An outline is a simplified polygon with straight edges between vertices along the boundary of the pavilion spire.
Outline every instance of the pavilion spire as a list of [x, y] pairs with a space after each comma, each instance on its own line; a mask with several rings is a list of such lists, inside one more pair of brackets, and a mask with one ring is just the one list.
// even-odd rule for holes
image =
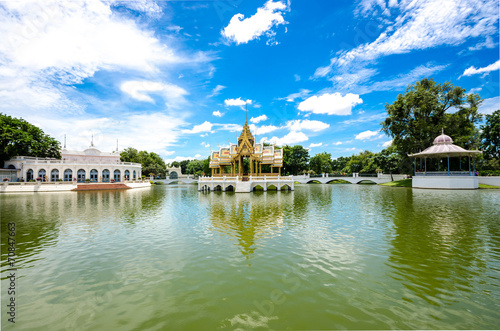
[[94, 147], [93, 138], [93, 133], [91, 136], [91, 143], [90, 147]]

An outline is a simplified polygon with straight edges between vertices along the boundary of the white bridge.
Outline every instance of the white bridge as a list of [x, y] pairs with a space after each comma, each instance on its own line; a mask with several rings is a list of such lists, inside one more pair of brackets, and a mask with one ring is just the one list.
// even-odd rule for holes
[[233, 191], [239, 193], [244, 193], [251, 192], [259, 188], [266, 192], [268, 189], [283, 190], [294, 190], [294, 184], [295, 182], [293, 176], [265, 175], [257, 176], [253, 176], [225, 176], [201, 177], [198, 183], [198, 191]]
[[399, 174], [395, 175], [378, 173], [379, 174], [363, 174], [353, 173], [352, 175], [346, 176], [333, 176], [329, 174], [323, 174], [315, 176], [306, 175], [290, 176], [267, 175], [255, 176], [228, 176], [200, 177], [199, 179], [189, 178], [164, 179], [153, 181], [169, 184], [176, 183], [193, 184], [198, 183], [198, 191], [222, 191], [251, 192], [257, 189], [262, 189], [264, 192], [270, 189], [277, 190], [294, 190], [294, 183], [306, 184], [317, 183], [326, 184], [337, 181], [344, 181], [355, 184], [371, 182], [376, 184], [380, 184], [402, 179], [406, 179], [408, 176]]

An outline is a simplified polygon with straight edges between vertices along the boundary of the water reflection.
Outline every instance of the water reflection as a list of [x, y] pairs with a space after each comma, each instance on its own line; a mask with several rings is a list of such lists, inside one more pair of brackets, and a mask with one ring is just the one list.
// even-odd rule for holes
[[[451, 195], [440, 191], [404, 190], [404, 197], [392, 206], [394, 214], [395, 235], [391, 242], [392, 246], [388, 263], [395, 271], [393, 277], [398, 280], [415, 295], [433, 305], [456, 302], [456, 295], [449, 295], [456, 291], [470, 292], [474, 288], [473, 284], [475, 277], [483, 273], [486, 267], [487, 246], [484, 239], [488, 237], [488, 229], [487, 224], [492, 222], [494, 216], [487, 211], [491, 208], [483, 199], [483, 195], [472, 192], [454, 192], [452, 197], [454, 201], [450, 203]], [[412, 302], [412, 297], [403, 298]]]
[[247, 258], [251, 257], [258, 246], [258, 240], [265, 238], [270, 238], [278, 234], [284, 226], [285, 220], [285, 213], [293, 208], [294, 200], [294, 191], [276, 192], [256, 192], [249, 194], [239, 194], [228, 192], [199, 193], [200, 201], [206, 204], [209, 211], [209, 217], [211, 224], [213, 230], [235, 237], [238, 241], [241, 253]]

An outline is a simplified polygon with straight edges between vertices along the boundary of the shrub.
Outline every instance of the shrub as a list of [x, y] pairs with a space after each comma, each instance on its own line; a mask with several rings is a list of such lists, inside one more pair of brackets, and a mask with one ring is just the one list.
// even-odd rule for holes
[[10, 179], [8, 178], [4, 178], [3, 181], [6, 182], [10, 181]]

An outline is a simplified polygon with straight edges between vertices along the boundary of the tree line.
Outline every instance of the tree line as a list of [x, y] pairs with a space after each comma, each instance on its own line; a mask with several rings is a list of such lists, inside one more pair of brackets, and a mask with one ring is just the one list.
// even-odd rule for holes
[[[477, 111], [482, 101], [478, 94], [466, 93], [465, 89], [453, 86], [450, 82], [439, 84], [432, 79], [425, 78], [409, 86], [403, 94], [399, 94], [392, 104], [386, 104], [387, 117], [381, 124], [381, 131], [393, 138], [392, 145], [377, 153], [366, 150], [360, 153], [349, 156], [343, 156], [333, 159], [330, 153], [322, 152], [310, 157], [308, 149], [300, 145], [276, 147], [283, 149], [284, 163], [282, 175], [296, 175], [306, 173], [374, 173], [380, 171], [387, 173], [403, 173], [410, 174], [412, 170], [412, 162], [407, 155], [419, 152], [432, 145], [434, 139], [443, 131], [453, 139], [455, 144], [466, 149], [480, 149], [484, 153], [476, 158], [476, 169], [500, 174], [500, 109], [485, 117]], [[27, 156], [60, 158], [60, 143], [37, 127], [24, 120], [5, 115], [0, 113], [0, 164], [14, 156], [22, 155]], [[141, 164], [145, 175], [158, 175], [163, 177], [167, 175], [167, 165], [159, 155], [153, 152], [141, 151], [130, 146], [120, 154], [122, 162], [135, 162]], [[171, 167], [180, 167], [183, 174], [206, 175], [211, 173], [209, 166], [210, 158], [199, 160], [187, 160], [171, 162]], [[263, 166], [263, 172], [270, 172], [267, 166]]]

